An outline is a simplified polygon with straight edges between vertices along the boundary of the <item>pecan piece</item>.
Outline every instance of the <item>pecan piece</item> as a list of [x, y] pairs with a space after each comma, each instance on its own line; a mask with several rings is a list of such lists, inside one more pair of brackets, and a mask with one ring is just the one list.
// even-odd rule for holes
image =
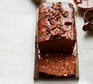
[[63, 24], [68, 25], [72, 25], [72, 22], [66, 22]]

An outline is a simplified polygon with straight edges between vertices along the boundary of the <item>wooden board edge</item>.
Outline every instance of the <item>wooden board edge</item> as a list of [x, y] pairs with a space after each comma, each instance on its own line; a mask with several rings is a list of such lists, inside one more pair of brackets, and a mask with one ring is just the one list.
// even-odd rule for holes
[[79, 78], [79, 58], [77, 54], [76, 59], [76, 78], [80, 79]]
[[37, 79], [38, 77], [38, 69], [37, 71], [38, 65], [38, 61], [36, 48], [37, 44], [36, 46], [36, 37], [37, 39], [36, 35], [37, 37], [38, 25], [38, 14], [39, 8], [37, 8], [36, 17], [36, 24], [35, 37], [35, 56], [34, 69], [34, 79]]

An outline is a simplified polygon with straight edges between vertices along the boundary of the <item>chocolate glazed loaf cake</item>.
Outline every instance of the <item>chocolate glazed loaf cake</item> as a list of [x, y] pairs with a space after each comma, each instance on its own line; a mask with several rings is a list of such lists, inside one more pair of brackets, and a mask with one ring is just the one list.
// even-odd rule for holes
[[57, 77], [78, 77], [78, 73], [77, 62], [78, 59], [77, 58], [78, 53], [77, 52], [77, 44], [76, 33], [74, 11], [73, 5], [71, 3], [53, 2], [48, 2], [44, 3], [39, 6], [38, 17], [38, 25], [36, 37], [36, 59], [37, 57], [35, 71], [35, 78], [40, 77], [52, 77], [50, 76]]
[[74, 9], [72, 4], [70, 3], [65, 3], [57, 2], [53, 3], [47, 2], [48, 3], [44, 3], [40, 5], [39, 9], [38, 24], [38, 29], [37, 42], [41, 52], [43, 53], [44, 52], [61, 52], [65, 54], [66, 53], [71, 54], [73, 50], [74, 44], [75, 46], [76, 38], [75, 22], [74, 17]]

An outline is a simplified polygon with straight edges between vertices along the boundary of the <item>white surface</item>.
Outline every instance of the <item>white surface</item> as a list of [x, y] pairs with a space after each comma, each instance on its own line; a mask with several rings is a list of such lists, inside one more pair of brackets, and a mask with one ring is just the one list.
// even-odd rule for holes
[[[0, 84], [93, 84], [93, 45], [93, 32], [88, 33], [82, 31], [83, 20], [82, 15], [81, 17], [79, 13], [77, 13], [77, 9], [75, 7], [76, 11], [76, 16], [77, 34], [78, 38], [79, 56], [79, 64], [80, 78], [77, 82], [77, 80], [63, 81], [41, 81], [34, 82], [33, 78], [34, 68], [34, 57], [35, 59], [34, 51], [35, 37], [36, 19], [36, 10], [38, 6], [35, 4], [30, 0], [0, 0]], [[49, 1], [60, 1], [73, 2], [73, 0], [46, 0]]]

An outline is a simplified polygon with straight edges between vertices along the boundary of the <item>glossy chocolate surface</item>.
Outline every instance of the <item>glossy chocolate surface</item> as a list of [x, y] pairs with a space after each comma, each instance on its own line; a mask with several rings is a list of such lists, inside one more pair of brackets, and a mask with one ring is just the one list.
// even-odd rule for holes
[[75, 30], [74, 29], [75, 25], [73, 8], [72, 4], [68, 3], [70, 4], [67, 3], [63, 4], [61, 2], [55, 3], [50, 3], [46, 2], [48, 3], [41, 4], [39, 8], [39, 15], [38, 30], [38, 42], [41, 42], [47, 40], [58, 38], [65, 37], [66, 39], [70, 39], [74, 40], [75, 38], [75, 32], [74, 34]]

